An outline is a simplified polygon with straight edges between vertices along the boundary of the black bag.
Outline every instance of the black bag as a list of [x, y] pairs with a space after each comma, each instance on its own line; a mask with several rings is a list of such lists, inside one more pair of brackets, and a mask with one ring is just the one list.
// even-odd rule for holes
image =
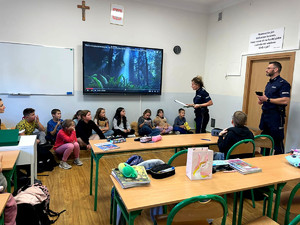
[[153, 166], [149, 171], [153, 178], [158, 179], [162, 179], [171, 176], [175, 174], [175, 167], [171, 166], [167, 164], [161, 164], [159, 165]]
[[54, 167], [58, 165], [58, 164], [55, 160], [53, 154], [49, 151], [52, 147], [53, 146], [44, 145], [46, 146], [40, 145], [38, 145], [37, 148], [37, 171], [38, 173], [46, 171], [51, 171], [55, 168]]
[[223, 130], [219, 128], [214, 128], [213, 130], [212, 128], [211, 135], [214, 136], [219, 136], [219, 133]]
[[[32, 185], [39, 188], [44, 192], [47, 197], [48, 198], [38, 204], [33, 205], [26, 203], [17, 204], [17, 211], [16, 224], [19, 225], [49, 225], [55, 223], [59, 217], [61, 213], [65, 212], [67, 210], [64, 210], [60, 212], [55, 212], [49, 209], [50, 197], [49, 191], [48, 191], [47, 187], [37, 183], [37, 184]], [[25, 190], [29, 187], [31, 187], [31, 185], [30, 185], [27, 185], [19, 189], [18, 193]], [[53, 220], [50, 220], [49, 217], [57, 217]]]

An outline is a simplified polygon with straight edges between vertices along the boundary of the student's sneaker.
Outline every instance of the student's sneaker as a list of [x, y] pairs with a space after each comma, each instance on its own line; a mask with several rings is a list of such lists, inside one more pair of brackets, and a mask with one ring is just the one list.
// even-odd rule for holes
[[82, 166], [83, 165], [82, 160], [81, 162], [79, 158], [77, 158], [74, 160], [74, 164], [76, 164], [78, 166]]
[[59, 165], [60, 168], [65, 169], [70, 169], [73, 167], [66, 162], [62, 161], [61, 161]]
[[178, 135], [180, 134], [180, 131], [175, 131], [175, 134]]

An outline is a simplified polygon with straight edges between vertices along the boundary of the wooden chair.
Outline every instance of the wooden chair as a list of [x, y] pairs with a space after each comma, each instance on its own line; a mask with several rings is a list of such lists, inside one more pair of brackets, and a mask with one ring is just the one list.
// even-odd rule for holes
[[290, 213], [296, 214], [300, 214], [300, 183], [299, 183], [290, 191], [282, 192], [280, 198], [280, 206], [285, 209], [286, 209], [285, 221], [285, 225], [288, 224], [289, 224], [290, 217]]
[[226, 156], [226, 160], [227, 160], [234, 157], [236, 155], [243, 155], [246, 156], [242, 158], [246, 158], [247, 156], [254, 157], [255, 155], [255, 145], [254, 140], [250, 139], [245, 139], [243, 140], [242, 140], [233, 145], [229, 150]]
[[[233, 145], [229, 150], [226, 156], [226, 160], [227, 160], [234, 157], [235, 156], [239, 155], [239, 157], [243, 158], [250, 157], [254, 157], [255, 155], [255, 145], [254, 140], [250, 139], [246, 139], [242, 140]], [[236, 218], [235, 217], [237, 209], [236, 210], [237, 194], [238, 193], [234, 193], [234, 197], [233, 220], [233, 224], [237, 223], [236, 222]], [[240, 211], [239, 215], [241, 215], [241, 213], [243, 202], [243, 192], [240, 192], [240, 204], [239, 211]], [[254, 209], [255, 207], [255, 202], [254, 193], [252, 189], [251, 191], [252, 203]], [[239, 217], [238, 220], [238, 224], [241, 224], [241, 221], [239, 220], [243, 219]], [[227, 199], [225, 194], [223, 198]], [[244, 157], [240, 157], [242, 156], [244, 156]]]
[[[273, 155], [274, 151], [274, 141], [272, 137], [271, 136], [262, 134], [263, 135], [256, 135], [254, 138], [254, 140], [256, 148], [261, 148], [260, 154], [256, 154], [256, 156], [265, 156], [266, 154], [266, 149], [269, 148], [270, 150], [269, 155]], [[258, 152], [257, 150], [256, 153]]]
[[196, 225], [208, 224], [207, 219], [214, 219], [222, 217], [221, 225], [225, 225], [226, 221], [227, 213], [228, 212], [227, 207], [225, 200], [221, 197], [216, 195], [201, 195], [184, 200], [177, 204], [171, 211], [168, 215], [160, 215], [155, 217], [154, 225], [174, 225], [178, 224], [178, 225], [182, 224], [187, 225], [198, 224]]
[[174, 154], [169, 160], [167, 164], [171, 165], [172, 166], [185, 166], [187, 161], [187, 154], [188, 150], [186, 149], [184, 150], [182, 150]]
[[[282, 193], [280, 199], [280, 206], [286, 209], [285, 219], [284, 221], [284, 225], [295, 225], [299, 223], [300, 221], [300, 183], [299, 183], [289, 192], [290, 191], [284, 192]], [[263, 216], [249, 223], [246, 224], [249, 225], [262, 225], [267, 224], [269, 225], [278, 224], [278, 223], [266, 216]], [[299, 214], [290, 222], [289, 223], [290, 217], [290, 213], [297, 214]]]

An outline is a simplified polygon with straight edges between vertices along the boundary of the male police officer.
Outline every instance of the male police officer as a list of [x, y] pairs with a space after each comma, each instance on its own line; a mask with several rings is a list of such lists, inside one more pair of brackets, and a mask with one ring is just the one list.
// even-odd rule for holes
[[274, 147], [275, 151], [275, 154], [284, 154], [284, 148], [283, 141], [284, 137], [285, 109], [286, 105], [289, 103], [290, 97], [290, 85], [287, 81], [280, 77], [280, 73], [282, 68], [281, 64], [275, 61], [270, 63], [266, 69], [266, 75], [270, 77], [270, 79], [265, 88], [265, 94], [261, 96], [258, 96], [258, 104], [262, 105], [262, 112], [261, 119], [259, 127], [262, 131], [262, 134], [267, 134], [273, 137], [275, 145]]

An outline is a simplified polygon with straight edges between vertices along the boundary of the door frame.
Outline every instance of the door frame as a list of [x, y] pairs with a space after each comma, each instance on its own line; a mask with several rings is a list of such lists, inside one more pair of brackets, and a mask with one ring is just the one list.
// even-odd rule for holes
[[[243, 102], [243, 106], [242, 108], [244, 113], [248, 114], [248, 108], [249, 94], [250, 96], [249, 90], [251, 83], [252, 65], [254, 61], [267, 60], [272, 61], [276, 61], [276, 60], [280, 61], [280, 59], [289, 59], [289, 67], [292, 74], [292, 78], [290, 82], [291, 88], [292, 90], [292, 85], [294, 70], [295, 58], [296, 52], [284, 52], [286, 53], [267, 54], [263, 55], [251, 56], [247, 57], [246, 69], [245, 80], [244, 91]], [[290, 103], [286, 107], [285, 128], [284, 127], [285, 132], [284, 132], [286, 135], [287, 126], [288, 122]], [[291, 103], [291, 97], [293, 96], [290, 96], [290, 101]]]

